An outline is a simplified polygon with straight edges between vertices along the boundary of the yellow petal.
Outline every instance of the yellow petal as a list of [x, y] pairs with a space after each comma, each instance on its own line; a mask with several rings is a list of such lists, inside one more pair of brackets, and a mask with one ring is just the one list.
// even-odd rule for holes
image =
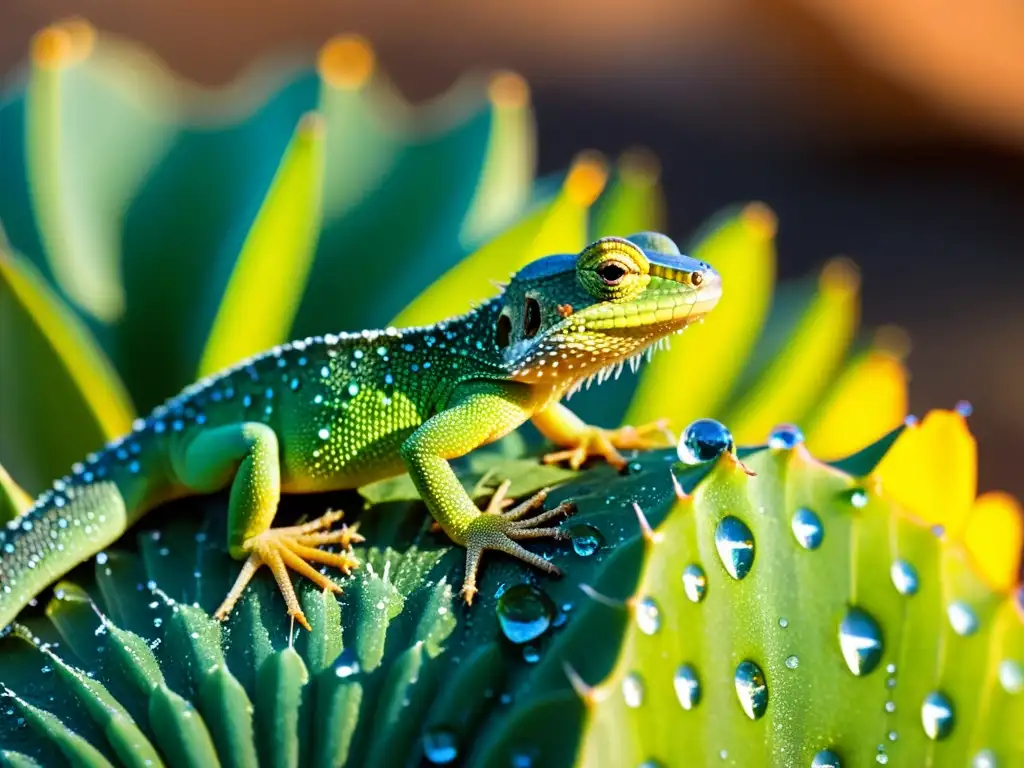
[[907, 415], [908, 399], [908, 377], [903, 362], [907, 345], [901, 331], [887, 330], [879, 333], [872, 348], [851, 361], [805, 429], [808, 447], [812, 454], [821, 460], [830, 461], [851, 455], [876, 441], [900, 425]]
[[977, 475], [977, 451], [975, 439], [968, 430], [964, 417], [955, 411], [937, 410], [928, 413], [922, 422], [906, 429], [880, 463], [875, 473], [885, 494], [908, 512], [930, 525], [941, 525], [949, 535], [957, 537], [961, 534], [976, 493]]
[[1022, 547], [1024, 543], [1024, 513], [1018, 500], [1005, 492], [989, 492], [977, 497], [971, 509], [964, 531], [964, 543], [977, 570], [989, 585], [998, 590], [1009, 590], [1018, 580]]

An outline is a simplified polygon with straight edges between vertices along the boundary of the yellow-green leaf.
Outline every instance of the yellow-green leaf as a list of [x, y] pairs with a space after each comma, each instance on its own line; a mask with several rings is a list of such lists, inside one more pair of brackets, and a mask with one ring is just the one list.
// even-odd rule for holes
[[[783, 422], [800, 423], [817, 402], [832, 380], [843, 360], [857, 326], [859, 310], [859, 277], [854, 264], [844, 259], [834, 259], [826, 265], [820, 276], [816, 295], [798, 322], [789, 340], [748, 390], [741, 401], [727, 413], [724, 419], [738, 443], [752, 443], [765, 440], [773, 426]], [[732, 349], [726, 348], [720, 354], [733, 354]]]
[[651, 152], [641, 149], [634, 149], [622, 154], [608, 187], [594, 206], [591, 240], [607, 236], [624, 237], [637, 232], [662, 229], [665, 213], [664, 195], [659, 182], [660, 170], [657, 158]]
[[908, 414], [908, 377], [903, 362], [908, 346], [905, 334], [898, 329], [880, 329], [872, 346], [849, 362], [823, 401], [805, 421], [804, 430], [809, 450], [821, 460], [830, 461], [854, 454], [899, 426]]
[[468, 310], [468, 301], [486, 300], [498, 292], [492, 281], [505, 279], [512, 273], [539, 257], [555, 253], [571, 253], [579, 251], [586, 244], [588, 210], [603, 188], [607, 175], [604, 163], [594, 155], [584, 154], [573, 164], [560, 191], [552, 201], [526, 216], [444, 274], [413, 301], [392, 321], [395, 326], [405, 327], [433, 323]]
[[650, 364], [643, 369], [625, 421], [632, 425], [668, 417], [672, 429], [678, 432], [694, 419], [716, 415], [725, 402], [762, 327], [771, 299], [775, 279], [774, 214], [762, 204], [751, 204], [741, 209], [729, 209], [715, 216], [690, 251], [690, 255], [708, 262], [722, 275], [723, 297], [702, 325], [689, 328], [679, 337], [673, 337], [671, 348], [654, 356]]
[[32, 499], [13, 479], [4, 467], [0, 464], [0, 526], [18, 516], [32, 505]]
[[322, 124], [318, 115], [308, 114], [299, 123], [243, 246], [216, 317], [200, 365], [199, 375], [208, 375], [285, 340], [288, 335], [304, 290], [314, 254], [320, 226], [324, 154]]
[[121, 271], [122, 218], [129, 201], [153, 165], [165, 153], [173, 132], [168, 101], [159, 99], [152, 89], [139, 89], [137, 79], [130, 82], [115, 74], [108, 62], [93, 63], [91, 55], [96, 44], [96, 32], [85, 22], [71, 22], [44, 28], [33, 41], [31, 74], [26, 99], [26, 166], [31, 203], [49, 267], [64, 293], [77, 305], [106, 323], [121, 317], [126, 303]]
[[492, 120], [487, 152], [477, 189], [471, 207], [464, 220], [460, 239], [465, 245], [479, 243], [509, 224], [528, 202], [535, 172], [536, 156], [536, 126], [530, 103], [528, 84], [518, 75], [510, 72], [500, 72], [492, 77], [488, 89]]
[[73, 462], [108, 439], [129, 432], [135, 411], [118, 375], [82, 322], [53, 292], [30, 263], [10, 251], [0, 235], [0, 393], [0, 460], [33, 491], [66, 471]]

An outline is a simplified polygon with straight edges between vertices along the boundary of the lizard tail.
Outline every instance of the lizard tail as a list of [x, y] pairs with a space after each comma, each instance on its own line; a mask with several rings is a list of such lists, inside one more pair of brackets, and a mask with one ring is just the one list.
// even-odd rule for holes
[[0, 635], [24, 607], [44, 589], [79, 564], [89, 559], [119, 538], [141, 513], [166, 493], [161, 455], [164, 447], [156, 435], [145, 432], [112, 443], [84, 463], [76, 464], [71, 475], [55, 482], [52, 488], [38, 497], [32, 507], [0, 529]]
[[23, 607], [49, 585], [111, 543], [125, 530], [127, 518], [126, 504], [121, 491], [112, 479], [86, 484], [57, 482], [54, 488], [40, 496], [32, 507], [0, 529], [0, 629], [8, 626]]

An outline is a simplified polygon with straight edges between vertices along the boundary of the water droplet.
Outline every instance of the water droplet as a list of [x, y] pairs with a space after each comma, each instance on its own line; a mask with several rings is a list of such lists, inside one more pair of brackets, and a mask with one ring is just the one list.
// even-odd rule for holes
[[948, 606], [947, 611], [947, 617], [955, 633], [961, 636], [968, 636], [974, 634], [978, 628], [978, 620], [976, 615], [972, 609], [966, 603], [959, 601], [955, 601]]
[[955, 406], [955, 411], [963, 417], [967, 418], [971, 416], [973, 412], [973, 406], [968, 400], [959, 400]]
[[328, 440], [330, 436], [330, 431], [328, 427], [323, 427], [318, 431], [318, 435], [321, 440]]
[[789, 450], [804, 442], [804, 436], [801, 430], [797, 426], [790, 424], [784, 424], [776, 427], [771, 431], [768, 441], [768, 448], [775, 450]]
[[828, 749], [824, 749], [815, 754], [812, 759], [811, 768], [841, 768], [841, 762], [839, 756], [833, 751]]
[[791, 526], [794, 535], [801, 547], [810, 550], [817, 549], [822, 543], [824, 532], [822, 522], [816, 513], [806, 508], [799, 508], [792, 517]]
[[599, 529], [591, 525], [585, 524], [576, 524], [568, 528], [566, 532], [572, 541], [573, 548], [577, 555], [584, 557], [588, 557], [596, 553], [604, 543], [604, 538]]
[[677, 669], [673, 681], [676, 694], [680, 704], [687, 711], [691, 710], [699, 704], [701, 696], [701, 689], [699, 679], [695, 668], [689, 664], [683, 664]]
[[990, 749], [981, 749], [973, 758], [971, 764], [971, 768], [997, 768], [997, 759], [995, 753]]
[[727, 516], [719, 522], [715, 532], [715, 544], [720, 558], [725, 568], [733, 578], [738, 580], [743, 578], [749, 573], [754, 561], [754, 542], [753, 535], [748, 526], [734, 516]]
[[746, 659], [737, 666], [734, 678], [736, 693], [740, 703], [748, 717], [753, 720], [758, 719], [764, 715], [768, 705], [768, 691], [763, 671], [754, 663]]
[[794, 670], [799, 667], [799, 660], [798, 656], [794, 655], [789, 655], [785, 660], [785, 664], [788, 669]]
[[889, 731], [888, 736], [889, 741], [893, 742], [897, 741], [898, 737], [898, 733], [895, 731]]
[[532, 664], [537, 663], [540, 659], [540, 652], [534, 645], [527, 645], [523, 647], [523, 658], [527, 663]]
[[555, 613], [555, 607], [549, 596], [538, 587], [528, 584], [518, 584], [505, 590], [498, 599], [495, 609], [501, 630], [507, 639], [516, 644], [528, 643], [544, 634], [550, 626]]
[[689, 564], [684, 568], [682, 579], [686, 596], [694, 603], [699, 603], [704, 599], [707, 589], [707, 580], [706, 575], [702, 567], [696, 564]]
[[422, 740], [424, 755], [430, 763], [437, 765], [446, 765], [452, 763], [458, 755], [456, 735], [451, 731], [445, 728], [434, 728], [423, 734]]
[[344, 649], [335, 662], [334, 666], [336, 677], [344, 679], [360, 673], [360, 665], [357, 657], [351, 648]]
[[891, 713], [895, 712], [896, 708], [896, 703], [890, 700], [885, 702], [884, 708], [887, 713]]
[[892, 564], [890, 571], [890, 576], [893, 584], [897, 591], [902, 595], [912, 595], [916, 594], [919, 588], [918, 576], [915, 568], [905, 560], [897, 559]]
[[712, 419], [700, 419], [693, 422], [684, 430], [677, 448], [677, 454], [680, 461], [689, 465], [694, 465], [715, 459], [723, 453], [734, 449], [734, 442], [731, 434], [727, 428], [719, 422]]
[[289, 382], [289, 387], [291, 391], [298, 391], [301, 387], [301, 380], [297, 378], [292, 378]]
[[871, 616], [861, 609], [851, 607], [839, 626], [839, 640], [842, 653], [848, 667], [854, 675], [861, 676], [868, 674], [877, 666], [881, 658], [883, 648], [881, 631], [877, 623]]
[[642, 632], [647, 635], [653, 635], [659, 630], [661, 617], [658, 606], [653, 598], [647, 597], [640, 601], [636, 604], [635, 615], [637, 624]]
[[353, 382], [348, 385], [347, 390], [349, 396], [354, 397], [358, 394], [360, 388], [358, 382]]
[[845, 497], [848, 503], [855, 508], [860, 509], [864, 508], [868, 502], [868, 496], [865, 490], [861, 488], [855, 488], [845, 493]]
[[639, 708], [643, 702], [644, 689], [643, 684], [638, 675], [634, 673], [629, 673], [622, 680], [621, 687], [625, 703], [631, 708]]
[[1010, 694], [1017, 694], [1024, 690], [1024, 668], [1019, 662], [1012, 660], [1004, 660], [1000, 663], [998, 674], [1000, 682], [1004, 690]]
[[789, 623], [788, 619], [784, 617], [780, 617], [778, 621], [779, 627], [784, 629], [788, 627]]
[[943, 693], [935, 691], [925, 697], [921, 711], [922, 725], [927, 736], [933, 740], [941, 740], [950, 734], [954, 724], [954, 713], [952, 703]]

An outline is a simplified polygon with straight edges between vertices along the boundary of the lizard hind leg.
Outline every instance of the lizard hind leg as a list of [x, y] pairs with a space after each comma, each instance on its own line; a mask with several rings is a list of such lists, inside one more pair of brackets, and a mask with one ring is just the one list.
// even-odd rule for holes
[[343, 515], [339, 512], [329, 512], [316, 520], [302, 525], [272, 528], [280, 496], [280, 463], [277, 434], [263, 423], [246, 422], [202, 430], [186, 444], [175, 469], [181, 481], [195, 492], [211, 492], [231, 484], [228, 508], [228, 548], [231, 556], [245, 561], [236, 582], [214, 615], [219, 621], [226, 618], [259, 568], [265, 565], [269, 567], [284, 597], [288, 613], [307, 630], [309, 625], [300, 607], [288, 573], [289, 569], [301, 574], [322, 588], [339, 593], [340, 587], [310, 565], [310, 561], [336, 567], [348, 573], [359, 564], [350, 554], [320, 551], [319, 546], [339, 543], [346, 549], [363, 538], [352, 528], [330, 529]]

